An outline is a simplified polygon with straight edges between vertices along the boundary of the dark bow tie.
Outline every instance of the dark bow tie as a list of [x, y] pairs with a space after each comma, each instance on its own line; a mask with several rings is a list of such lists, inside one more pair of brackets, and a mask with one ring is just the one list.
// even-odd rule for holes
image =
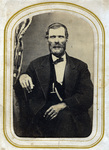
[[64, 59], [60, 57], [61, 58], [59, 58], [52, 63], [54, 64], [58, 64], [60, 62], [64, 61]]

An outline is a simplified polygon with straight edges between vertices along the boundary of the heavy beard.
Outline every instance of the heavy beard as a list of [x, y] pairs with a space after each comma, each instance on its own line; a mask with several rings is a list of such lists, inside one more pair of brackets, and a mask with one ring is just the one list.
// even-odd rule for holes
[[52, 45], [54, 44], [49, 43], [49, 49], [50, 53], [57, 57], [60, 57], [64, 55], [66, 48], [66, 43], [62, 44], [56, 44]]

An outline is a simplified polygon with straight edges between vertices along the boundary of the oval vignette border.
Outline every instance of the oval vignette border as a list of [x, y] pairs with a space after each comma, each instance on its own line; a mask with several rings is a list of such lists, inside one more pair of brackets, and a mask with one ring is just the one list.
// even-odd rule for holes
[[[44, 3], [39, 3], [32, 5], [26, 7], [20, 10], [11, 17], [8, 21], [5, 27], [4, 32], [4, 81], [3, 98], [3, 107], [4, 105], [3, 114], [3, 130], [5, 137], [9, 143], [16, 147], [21, 148], [86, 148], [90, 148], [98, 144], [102, 139], [104, 135], [104, 127], [105, 119], [104, 121], [105, 115], [104, 101], [105, 95], [104, 96], [105, 87], [104, 89], [105, 81], [105, 60], [104, 56], [105, 52], [105, 31], [103, 25], [100, 20], [94, 13], [87, 9], [83, 7], [72, 3], [62, 2], [46, 2]], [[82, 145], [78, 146], [68, 145], [70, 146], [60, 145], [54, 145], [52, 146], [50, 145], [47, 147], [47, 145], [39, 145], [41, 146], [33, 145], [28, 145], [30, 146], [23, 145], [19, 145], [13, 142], [8, 135], [6, 131], [6, 104], [5, 100], [6, 96], [6, 86], [5, 88], [6, 82], [6, 77], [7, 66], [5, 65], [7, 61], [7, 53], [6, 55], [7, 50], [6, 41], [7, 31], [10, 24], [15, 17], [24, 11], [24, 12], [28, 9], [33, 8], [31, 7], [36, 7], [45, 5], [49, 5], [49, 4], [53, 5], [58, 4], [66, 6], [65, 5], [72, 7], [72, 8], [75, 7], [83, 11], [88, 13], [89, 14], [93, 17], [94, 17], [96, 21], [97, 21], [102, 32], [102, 59], [101, 57], [102, 61], [102, 91], [103, 93], [101, 103], [103, 104], [102, 109], [101, 116], [103, 116], [103, 121], [101, 126], [102, 128], [102, 133], [96, 142], [88, 146]], [[25, 15], [26, 16], [29, 14]], [[70, 11], [69, 9], [68, 11]]]

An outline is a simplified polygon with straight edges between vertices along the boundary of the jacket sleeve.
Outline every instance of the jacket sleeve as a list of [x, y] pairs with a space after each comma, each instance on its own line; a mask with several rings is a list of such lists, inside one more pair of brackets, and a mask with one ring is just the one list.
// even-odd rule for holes
[[75, 91], [72, 95], [72, 96], [65, 99], [64, 100], [64, 101], [70, 109], [74, 110], [77, 109], [82, 109], [86, 110], [91, 107], [91, 106], [93, 102], [93, 85], [90, 78], [90, 73], [86, 64], [85, 64], [80, 68], [82, 68], [79, 72], [78, 79], [76, 83], [75, 90]]
[[27, 99], [29, 107], [34, 115], [36, 115], [43, 106], [45, 103], [45, 98], [43, 93], [42, 88], [40, 84], [39, 80], [35, 71], [35, 66], [36, 68], [35, 64], [32, 63], [34, 62], [31, 62], [26, 71], [26, 72], [31, 78], [34, 85], [34, 89], [33, 87], [32, 92], [28, 93], [26, 92]]
[[34, 81], [36, 77], [35, 70], [35, 69], [32, 62], [31, 62], [28, 67], [25, 73], [29, 75], [31, 78], [33, 83], [36, 82]]

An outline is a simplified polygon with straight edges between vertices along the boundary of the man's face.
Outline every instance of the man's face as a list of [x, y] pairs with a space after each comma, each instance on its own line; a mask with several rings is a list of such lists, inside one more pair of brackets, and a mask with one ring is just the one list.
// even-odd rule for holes
[[49, 31], [48, 40], [50, 53], [56, 56], [56, 57], [60, 57], [64, 54], [66, 47], [66, 42], [67, 40], [65, 36], [65, 29], [62, 27], [60, 27], [56, 29], [50, 29]]

